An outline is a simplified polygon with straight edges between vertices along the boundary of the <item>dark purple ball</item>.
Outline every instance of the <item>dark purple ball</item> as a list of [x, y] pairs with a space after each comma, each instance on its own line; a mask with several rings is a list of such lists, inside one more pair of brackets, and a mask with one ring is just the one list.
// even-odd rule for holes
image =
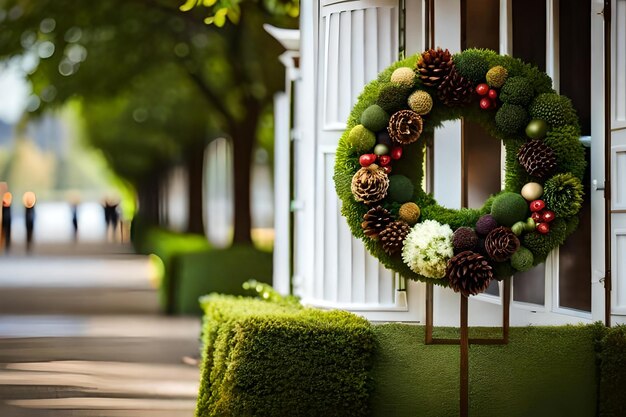
[[384, 144], [390, 147], [393, 146], [391, 139], [386, 129], [385, 129], [377, 133], [376, 134], [376, 140], [377, 144]]
[[478, 237], [474, 231], [474, 230], [469, 227], [460, 227], [454, 232], [452, 241], [455, 254], [465, 251], [474, 251], [478, 242]]
[[480, 217], [477, 221], [475, 231], [481, 236], [485, 236], [489, 234], [492, 230], [499, 226], [494, 217], [489, 214], [487, 214]]

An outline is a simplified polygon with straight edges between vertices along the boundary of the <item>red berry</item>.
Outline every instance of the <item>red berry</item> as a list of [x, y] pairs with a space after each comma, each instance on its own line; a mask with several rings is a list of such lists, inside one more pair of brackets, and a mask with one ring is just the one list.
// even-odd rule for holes
[[391, 156], [387, 155], [382, 155], [378, 157], [379, 165], [384, 167], [389, 165], [391, 162]]
[[543, 211], [541, 216], [543, 222], [552, 222], [555, 218], [556, 217], [554, 212], [549, 210], [544, 210], [546, 211]]
[[362, 167], [366, 167], [370, 165], [376, 161], [376, 155], [372, 154], [364, 154], [360, 156], [359, 161], [359, 162]]
[[393, 160], [397, 160], [401, 158], [402, 154], [403, 151], [401, 146], [397, 146], [397, 147], [392, 148], [391, 153], [391, 157]]
[[542, 221], [540, 212], [534, 212], [531, 214], [531, 218], [536, 222], [538, 222]]
[[487, 95], [489, 91], [489, 87], [488, 84], [484, 83], [481, 83], [476, 86], [475, 90], [477, 94], [483, 96]]
[[493, 100], [495, 100], [498, 96], [498, 94], [496, 90], [494, 89], [489, 89], [488, 93], [488, 97]]
[[535, 200], [530, 203], [530, 210], [533, 212], [537, 212], [542, 210], [545, 208], [545, 204], [544, 201], [540, 200]]
[[540, 223], [538, 224], [536, 229], [539, 233], [544, 234], [545, 234], [549, 233], [550, 229], [549, 224], [546, 222], [542, 223]]
[[389, 165], [385, 166], [384, 165], [383, 169], [386, 174], [390, 174], [392, 170], [392, 167]]
[[492, 105], [492, 101], [488, 98], [485, 97], [480, 100], [480, 105], [481, 109], [486, 110], [488, 110]]

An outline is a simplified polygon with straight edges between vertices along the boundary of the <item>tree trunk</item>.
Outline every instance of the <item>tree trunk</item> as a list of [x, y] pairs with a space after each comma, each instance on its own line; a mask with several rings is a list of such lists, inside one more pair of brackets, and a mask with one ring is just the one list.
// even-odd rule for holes
[[143, 224], [154, 226], [159, 225], [160, 213], [160, 178], [157, 176], [151, 176], [141, 182], [137, 190], [139, 203], [138, 214], [141, 219]]
[[205, 236], [204, 213], [204, 171], [205, 143], [203, 139], [199, 144], [200, 146], [194, 147], [186, 156], [185, 160], [188, 177], [187, 186], [188, 184], [188, 221], [187, 232]]
[[248, 104], [246, 118], [230, 128], [233, 135], [234, 183], [234, 225], [233, 244], [252, 244], [251, 233], [252, 226], [251, 211], [251, 180], [252, 160], [256, 137], [257, 126], [260, 112], [258, 103], [254, 102]]

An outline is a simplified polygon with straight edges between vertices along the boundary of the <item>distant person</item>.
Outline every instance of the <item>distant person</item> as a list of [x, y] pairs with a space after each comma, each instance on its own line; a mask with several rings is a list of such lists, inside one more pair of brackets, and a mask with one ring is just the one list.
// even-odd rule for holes
[[23, 194], [23, 203], [25, 207], [26, 213], [25, 211], [26, 234], [26, 248], [29, 252], [32, 248], [34, 227], [35, 217], [35, 212], [36, 196], [33, 192], [29, 191]]
[[2, 199], [2, 234], [4, 241], [5, 250], [7, 251], [10, 249], [11, 241], [11, 212], [12, 194], [9, 192], [4, 192]]
[[119, 220], [119, 199], [112, 197], [107, 197], [103, 204], [106, 227], [107, 240], [110, 232], [110, 240], [114, 241], [115, 239], [118, 224]]
[[76, 204], [71, 204], [72, 221], [73, 231], [73, 240], [76, 242], [78, 239], [78, 205]]
[[[0, 200], [8, 190], [8, 185], [5, 181], [0, 181]], [[4, 243], [3, 242], [3, 235], [4, 237], [2, 230], [2, 210], [0, 210], [0, 244]]]
[[73, 234], [73, 239], [76, 243], [78, 239], [78, 209], [80, 202], [80, 195], [74, 191], [68, 194], [68, 199], [70, 206], [72, 220]]

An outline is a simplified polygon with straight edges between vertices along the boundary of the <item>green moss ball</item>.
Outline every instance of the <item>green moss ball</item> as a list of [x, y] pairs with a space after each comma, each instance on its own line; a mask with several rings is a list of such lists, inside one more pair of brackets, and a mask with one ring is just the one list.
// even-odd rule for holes
[[514, 104], [522, 106], [527, 106], [533, 98], [533, 89], [532, 85], [528, 79], [520, 76], [510, 77], [504, 84], [500, 92], [499, 98], [504, 103]]
[[412, 198], [414, 190], [414, 187], [410, 179], [403, 175], [393, 175], [389, 177], [389, 181], [388, 196], [392, 201], [400, 203], [404, 203], [410, 201]]
[[359, 153], [364, 153], [368, 151], [374, 147], [376, 143], [376, 137], [373, 132], [369, 130], [362, 125], [357, 125], [351, 129], [348, 136], [348, 140], [350, 147]]
[[528, 204], [523, 197], [519, 194], [511, 192], [504, 192], [496, 197], [493, 202], [491, 210], [491, 214], [498, 224], [508, 227], [510, 227], [518, 221], [525, 221], [528, 213]]
[[504, 84], [508, 76], [508, 71], [502, 66], [498, 65], [493, 67], [487, 72], [486, 76], [486, 80], [489, 86], [495, 88], [501, 88]]
[[546, 181], [544, 188], [544, 193], [543, 198], [547, 207], [555, 213], [557, 217], [568, 217], [576, 215], [582, 206], [584, 193], [584, 189], [580, 179], [569, 173], [563, 173], [555, 175]]
[[484, 81], [487, 73], [489, 70], [489, 65], [481, 51], [470, 49], [454, 55], [453, 62], [458, 72], [464, 77], [476, 84]]
[[413, 87], [415, 85], [416, 75], [413, 69], [409, 67], [400, 67], [393, 71], [391, 78], [391, 82], [395, 83], [409, 87]]
[[495, 120], [497, 128], [503, 133], [509, 135], [514, 135], [522, 129], [526, 127], [528, 119], [528, 115], [525, 109], [521, 106], [513, 104], [504, 103], [496, 113]]
[[521, 272], [526, 271], [532, 268], [534, 261], [534, 257], [531, 251], [525, 247], [521, 246], [511, 257], [511, 266], [517, 270]]
[[582, 178], [584, 174], [587, 163], [585, 157], [585, 150], [579, 139], [580, 134], [576, 127], [568, 125], [562, 127], [553, 129], [548, 133], [543, 142], [555, 151], [557, 159], [558, 172], [571, 172], [575, 177]]
[[406, 106], [407, 99], [411, 91], [409, 87], [403, 85], [393, 84], [388, 84], [381, 88], [376, 104], [377, 104], [388, 114], [392, 114], [399, 110], [404, 109]]
[[505, 262], [493, 263], [493, 275], [496, 280], [500, 281], [507, 278], [513, 276], [516, 271], [511, 265], [509, 261]]
[[386, 128], [389, 121], [389, 116], [378, 104], [373, 104], [363, 111], [361, 118], [361, 124], [371, 131], [374, 132], [378, 132]]
[[420, 115], [424, 115], [428, 114], [431, 110], [433, 106], [433, 101], [431, 95], [425, 91], [419, 90], [411, 94], [408, 99], [408, 104], [411, 109], [412, 110]]
[[575, 111], [569, 98], [553, 93], [545, 93], [537, 96], [532, 102], [529, 107], [530, 116], [534, 119], [539, 119], [544, 120], [552, 127], [559, 127], [567, 124], [578, 125], [578, 120]]

